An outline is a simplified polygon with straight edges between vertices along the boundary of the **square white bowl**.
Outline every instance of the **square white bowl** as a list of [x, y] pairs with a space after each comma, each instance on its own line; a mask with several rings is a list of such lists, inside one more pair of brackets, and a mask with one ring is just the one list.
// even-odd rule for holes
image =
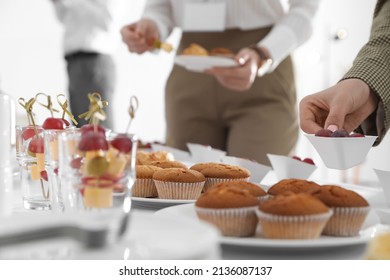
[[295, 159], [291, 157], [281, 155], [267, 154], [270, 161], [273, 169], [278, 180], [293, 178], [298, 179], [304, 179], [304, 180], [308, 179], [317, 168], [315, 165], [311, 164]]
[[211, 146], [194, 143], [187, 143], [187, 146], [189, 150], [191, 155], [191, 159], [190, 159], [193, 163], [212, 162], [221, 162], [222, 158], [222, 157], [226, 155], [226, 151], [224, 151], [212, 148]]
[[226, 156], [222, 157], [222, 162], [228, 164], [243, 167], [249, 170], [251, 174], [249, 181], [250, 182], [258, 184], [261, 182], [271, 169], [271, 167], [264, 165], [261, 164], [251, 160], [236, 157], [230, 156]]
[[383, 190], [387, 204], [390, 208], [390, 171], [381, 170], [377, 169], [374, 169], [375, 172], [379, 180]]
[[378, 136], [352, 137], [324, 137], [316, 136], [312, 134], [305, 134], [305, 135], [316, 150], [324, 163], [326, 167], [333, 169], [344, 170], [358, 165], [364, 161], [368, 153], [371, 148], [377, 137]]
[[375, 211], [379, 218], [381, 224], [383, 224], [390, 225], [390, 208], [378, 208], [380, 209], [375, 209]]

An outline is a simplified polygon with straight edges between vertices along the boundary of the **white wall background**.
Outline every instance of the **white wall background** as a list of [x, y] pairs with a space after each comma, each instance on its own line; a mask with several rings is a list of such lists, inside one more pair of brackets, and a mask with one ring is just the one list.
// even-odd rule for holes
[[[0, 70], [1, 88], [15, 98], [23, 97], [27, 99], [39, 92], [50, 94], [66, 93], [67, 81], [61, 45], [62, 28], [55, 18], [54, 11], [49, 0], [0, 0]], [[323, 0], [316, 21], [315, 30], [312, 39], [294, 53], [299, 99], [306, 95], [320, 90], [336, 82], [350, 66], [355, 55], [368, 37], [375, 0]], [[140, 56], [128, 53], [126, 46], [120, 45], [115, 56], [119, 76], [116, 95], [114, 102], [116, 130], [124, 130], [127, 123], [127, 106], [130, 95], [136, 95], [140, 102], [140, 107], [131, 129], [144, 141], [164, 141], [165, 132], [164, 111], [164, 85], [173, 63], [173, 54], [147, 54]], [[360, 178], [368, 181], [376, 179], [371, 167], [385, 168], [390, 163], [384, 155], [390, 153], [387, 139], [379, 148], [372, 149], [360, 172]], [[304, 137], [301, 137], [297, 150], [297, 155], [313, 157], [320, 167], [317, 176], [323, 179], [342, 176], [354, 176], [344, 173], [330, 171], [321, 166], [321, 160]], [[146, 0], [128, 0], [128, 7], [123, 20], [123, 24], [137, 20], [142, 12]], [[23, 124], [25, 115], [21, 107], [17, 106], [17, 122]], [[341, 30], [346, 30], [347, 36], [342, 40], [335, 40], [334, 35]], [[48, 115], [38, 112], [38, 118], [44, 119]], [[174, 43], [178, 39], [177, 34], [171, 38]]]

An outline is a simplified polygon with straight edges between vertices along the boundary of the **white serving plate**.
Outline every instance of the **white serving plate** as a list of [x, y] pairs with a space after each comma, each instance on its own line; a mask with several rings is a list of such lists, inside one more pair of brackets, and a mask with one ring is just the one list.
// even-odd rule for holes
[[[260, 235], [255, 237], [246, 237], [244, 238], [219, 236], [220, 244], [254, 248], [272, 248], [295, 249], [316, 249], [354, 245], [365, 244], [378, 233], [388, 230], [389, 229], [378, 224], [378, 218], [375, 213], [375, 211], [371, 211], [359, 235], [351, 237], [343, 237], [321, 236], [317, 239], [309, 240], [295, 240], [273, 239], [268, 239], [264, 238]], [[185, 218], [192, 221], [192, 220], [200, 222], [196, 215], [194, 204], [188, 204], [186, 205], [179, 205], [170, 207], [157, 211], [154, 215], [161, 217], [166, 217]]]
[[169, 199], [149, 198], [136, 197], [132, 197], [132, 203], [136, 206], [147, 209], [154, 210], [162, 209], [163, 208], [178, 205], [184, 204], [193, 203], [196, 201], [194, 200], [187, 200]]
[[234, 59], [225, 57], [217, 56], [206, 56], [184, 55], [177, 55], [174, 60], [176, 64], [184, 67], [188, 70], [198, 72], [202, 72], [209, 68], [216, 67], [231, 67], [239, 65]]

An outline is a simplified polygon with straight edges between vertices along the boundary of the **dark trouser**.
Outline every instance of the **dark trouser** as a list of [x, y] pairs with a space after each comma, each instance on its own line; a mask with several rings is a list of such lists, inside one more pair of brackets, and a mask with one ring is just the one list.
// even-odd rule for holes
[[[289, 56], [271, 73], [256, 79], [251, 89], [243, 92], [232, 91], [222, 87], [214, 77], [205, 74], [188, 71], [179, 66], [174, 66], [166, 85], [167, 144], [180, 149], [187, 149], [186, 142], [203, 144], [227, 151], [228, 155], [250, 159], [265, 164], [270, 165], [266, 153], [289, 155], [294, 148], [298, 138], [298, 129], [296, 101], [296, 95], [292, 62]], [[219, 33], [183, 33], [183, 35], [178, 53], [191, 43], [197, 43], [208, 49], [215, 47], [227, 47], [235, 52], [244, 47], [256, 43], [269, 32], [269, 28], [248, 31], [230, 30]]]
[[109, 104], [104, 110], [107, 114], [107, 120], [101, 123], [101, 124], [108, 128], [113, 128], [113, 117], [111, 113], [112, 109], [112, 104], [116, 80], [115, 65], [112, 57], [108, 55], [93, 53], [78, 52], [67, 56], [66, 55], [68, 77], [69, 81], [69, 100], [71, 111], [77, 121], [79, 122], [78, 127], [89, 122], [83, 119], [79, 119], [79, 115], [89, 110], [89, 104], [88, 93], [97, 92], [101, 94], [103, 100], [107, 100]]

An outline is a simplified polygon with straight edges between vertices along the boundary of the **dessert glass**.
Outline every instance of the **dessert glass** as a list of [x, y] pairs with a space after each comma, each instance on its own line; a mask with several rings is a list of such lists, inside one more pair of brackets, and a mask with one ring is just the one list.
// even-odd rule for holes
[[109, 148], [89, 150], [87, 151], [82, 148], [83, 134], [79, 131], [74, 131], [74, 133], [63, 133], [58, 136], [59, 150], [58, 175], [61, 182], [61, 187], [56, 194], [57, 200], [62, 202], [63, 211], [67, 212], [88, 211], [95, 211], [101, 212], [107, 209], [120, 208], [131, 195], [131, 190], [136, 178], [136, 171], [135, 166], [136, 162], [137, 138], [134, 134], [119, 134], [129, 140], [130, 148], [125, 151], [116, 149], [113, 141], [120, 135], [112, 132], [103, 136], [107, 141]]
[[28, 126], [15, 125], [16, 135], [16, 158], [20, 169], [21, 179], [21, 187], [23, 204], [25, 209], [40, 210], [50, 210], [50, 193], [47, 178], [47, 174], [45, 170], [45, 159], [43, 145], [43, 128], [40, 126], [26, 125]]

